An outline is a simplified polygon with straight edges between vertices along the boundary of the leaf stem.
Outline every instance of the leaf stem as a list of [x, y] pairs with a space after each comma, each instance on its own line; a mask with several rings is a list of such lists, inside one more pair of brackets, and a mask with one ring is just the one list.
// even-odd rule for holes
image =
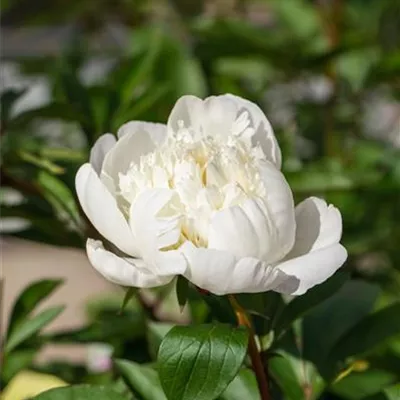
[[241, 326], [245, 326], [249, 332], [248, 353], [250, 357], [253, 369], [255, 373], [259, 390], [261, 396], [261, 400], [272, 400], [269, 391], [268, 374], [263, 365], [260, 354], [258, 350], [255, 338], [256, 335], [249, 317], [245, 309], [241, 306], [233, 295], [228, 295], [229, 300], [235, 312], [238, 323]]

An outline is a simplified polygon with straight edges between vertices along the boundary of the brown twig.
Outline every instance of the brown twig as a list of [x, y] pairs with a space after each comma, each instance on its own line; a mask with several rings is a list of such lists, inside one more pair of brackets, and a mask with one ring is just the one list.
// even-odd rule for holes
[[257, 345], [255, 339], [255, 333], [253, 327], [245, 309], [238, 303], [236, 299], [233, 295], [229, 295], [228, 297], [231, 304], [235, 312], [237, 319], [239, 325], [247, 328], [249, 332], [248, 353], [250, 357], [252, 364], [253, 369], [255, 373], [258, 386], [261, 397], [261, 400], [272, 400], [269, 391], [268, 374], [262, 362], [260, 354], [258, 350]]

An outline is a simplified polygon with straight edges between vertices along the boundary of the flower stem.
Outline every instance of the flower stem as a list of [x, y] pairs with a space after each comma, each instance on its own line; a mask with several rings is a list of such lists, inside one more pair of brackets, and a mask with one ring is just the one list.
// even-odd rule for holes
[[268, 375], [265, 369], [260, 356], [255, 339], [255, 333], [251, 322], [245, 309], [241, 306], [233, 295], [228, 295], [229, 300], [235, 312], [238, 323], [241, 326], [245, 326], [249, 332], [248, 353], [250, 357], [253, 369], [255, 373], [259, 390], [261, 396], [261, 400], [272, 400], [269, 392]]

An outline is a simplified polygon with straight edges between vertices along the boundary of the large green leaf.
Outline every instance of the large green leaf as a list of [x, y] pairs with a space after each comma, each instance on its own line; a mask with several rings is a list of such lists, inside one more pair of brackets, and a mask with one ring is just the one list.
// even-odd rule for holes
[[347, 400], [354, 400], [363, 399], [368, 396], [371, 396], [380, 392], [390, 385], [396, 382], [396, 376], [392, 373], [382, 370], [373, 369], [361, 372], [354, 372], [349, 375], [332, 386], [331, 391]]
[[288, 327], [296, 320], [302, 317], [307, 312], [324, 301], [337, 292], [348, 278], [348, 274], [344, 272], [339, 272], [322, 284], [316, 286], [303, 295], [295, 298], [287, 305], [279, 316], [275, 325], [275, 330], [278, 335]]
[[125, 382], [134, 392], [139, 394], [143, 400], [166, 400], [166, 397], [162, 389], [157, 372], [151, 367], [124, 360], [116, 360], [115, 363], [118, 370], [122, 376]]
[[389, 338], [400, 333], [400, 302], [394, 304], [368, 316], [362, 320], [338, 339], [330, 354], [330, 358], [334, 360], [342, 360], [350, 356], [361, 354], [369, 351]]
[[303, 356], [317, 365], [320, 371], [325, 375], [329, 375], [332, 372], [328, 370], [333, 366], [327, 364], [327, 358], [330, 351], [339, 338], [348, 330], [354, 326], [370, 312], [374, 305], [380, 289], [377, 286], [361, 281], [354, 280], [348, 282], [344, 285], [331, 297], [315, 308], [308, 314], [305, 317], [302, 324], [303, 328]]
[[247, 348], [248, 333], [245, 329], [219, 324], [213, 325], [188, 326], [177, 326], [171, 329], [162, 342], [159, 351], [158, 359], [160, 380], [168, 399], [179, 400], [210, 400], [215, 399], [223, 392], [239, 371], [245, 357]]
[[71, 386], [59, 388], [52, 389], [38, 395], [33, 398], [33, 400], [128, 400], [128, 397], [124, 396], [116, 391], [110, 388], [102, 386], [77, 385], [75, 386]]
[[10, 352], [20, 344], [32, 336], [52, 321], [62, 312], [65, 307], [63, 306], [55, 306], [50, 308], [43, 311], [35, 316], [31, 318], [22, 320], [13, 330], [7, 339], [5, 347], [5, 352], [8, 353]]
[[222, 400], [240, 400], [247, 399], [256, 400], [260, 400], [260, 396], [258, 387], [256, 379], [254, 374], [251, 370], [247, 369], [242, 369], [239, 373], [229, 385], [223, 393], [220, 398]]
[[44, 279], [33, 283], [24, 289], [17, 299], [13, 307], [11, 314], [8, 327], [8, 335], [10, 335], [15, 327], [17, 325], [29, 315], [38, 304], [55, 290], [63, 281], [59, 279], [56, 280]]

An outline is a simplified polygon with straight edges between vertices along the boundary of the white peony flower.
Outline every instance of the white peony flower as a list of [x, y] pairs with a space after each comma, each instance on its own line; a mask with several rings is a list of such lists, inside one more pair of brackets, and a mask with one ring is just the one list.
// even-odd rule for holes
[[81, 167], [76, 176], [77, 193], [83, 209], [93, 225], [104, 238], [107, 246], [100, 241], [87, 239], [87, 251], [90, 262], [101, 274], [111, 281], [124, 286], [151, 287], [167, 284], [179, 273], [199, 287], [219, 295], [228, 293], [274, 291], [291, 294], [301, 294], [330, 277], [346, 260], [347, 252], [340, 242], [342, 227], [341, 214], [336, 208], [315, 197], [308, 198], [295, 208], [291, 190], [281, 171], [281, 153], [271, 126], [259, 107], [248, 101], [232, 95], [223, 95], [202, 100], [192, 96], [184, 96], [176, 103], [166, 125], [133, 121], [122, 126], [118, 132], [118, 141], [111, 133], [101, 136], [91, 151], [90, 162]]

